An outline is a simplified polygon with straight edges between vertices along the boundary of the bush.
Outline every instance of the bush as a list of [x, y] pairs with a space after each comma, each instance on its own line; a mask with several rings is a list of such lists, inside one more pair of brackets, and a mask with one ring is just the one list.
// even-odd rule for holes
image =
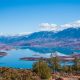
[[43, 79], [49, 79], [51, 76], [51, 71], [46, 62], [42, 61], [38, 61], [40, 62], [36, 62], [33, 66], [33, 71], [37, 74]]

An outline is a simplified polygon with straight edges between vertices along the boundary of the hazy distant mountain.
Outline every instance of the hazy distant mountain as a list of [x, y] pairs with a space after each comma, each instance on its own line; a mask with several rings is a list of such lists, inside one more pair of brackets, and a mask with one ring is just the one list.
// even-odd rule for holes
[[35, 32], [28, 35], [23, 35], [17, 36], [19, 35], [13, 36], [0, 36], [0, 43], [7, 44], [8, 45], [21, 46], [36, 47], [50, 47], [48, 48], [57, 47], [74, 47], [76, 45], [77, 48], [80, 48], [79, 44], [80, 46], [80, 28], [69, 28], [67, 29], [62, 30], [64, 31], [60, 31], [55, 33], [52, 31], [45, 31]]
[[35, 32], [28, 36], [28, 39], [32, 40], [31, 39], [44, 38], [54, 38], [55, 33], [52, 31], [41, 31], [39, 32]]
[[39, 39], [43, 38], [41, 39], [66, 39], [64, 38], [73, 39], [71, 38], [79, 39], [80, 37], [80, 28], [69, 28], [67, 29], [62, 30], [64, 31], [60, 31], [55, 33], [52, 31], [44, 31], [32, 33], [32, 34], [28, 36], [28, 40], [37, 39], [41, 38]]
[[76, 39], [80, 38], [80, 28], [70, 28], [66, 29], [57, 33], [56, 35], [55, 33], [55, 37], [60, 38], [69, 38], [67, 39], [72, 38], [76, 38]]

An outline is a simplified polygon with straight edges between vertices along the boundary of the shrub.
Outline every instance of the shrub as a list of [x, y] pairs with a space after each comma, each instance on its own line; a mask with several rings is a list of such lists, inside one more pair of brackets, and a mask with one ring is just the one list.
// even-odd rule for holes
[[37, 74], [43, 79], [47, 79], [51, 77], [51, 71], [46, 62], [42, 61], [38, 61], [40, 62], [36, 62], [33, 66], [33, 71]]

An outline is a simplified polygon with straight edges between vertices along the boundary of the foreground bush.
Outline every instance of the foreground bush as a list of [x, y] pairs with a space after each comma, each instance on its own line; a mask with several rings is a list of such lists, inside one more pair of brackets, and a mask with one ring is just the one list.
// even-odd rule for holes
[[51, 76], [51, 71], [46, 62], [42, 61], [38, 61], [40, 62], [36, 62], [33, 66], [33, 71], [37, 74], [43, 79], [49, 79]]

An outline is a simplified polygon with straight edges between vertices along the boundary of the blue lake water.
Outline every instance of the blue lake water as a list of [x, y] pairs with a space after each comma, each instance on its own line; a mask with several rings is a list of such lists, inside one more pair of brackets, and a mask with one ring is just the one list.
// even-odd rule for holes
[[[20, 60], [20, 58], [27, 57], [33, 57], [33, 55], [38, 54], [39, 54], [45, 57], [49, 57], [50, 55], [50, 53], [44, 53], [42, 54], [38, 52], [33, 51], [29, 49], [20, 49], [16, 50], [5, 51], [3, 51], [7, 53], [7, 55], [3, 57], [0, 57], [0, 67], [5, 67], [18, 68], [28, 68], [26, 69], [32, 68], [32, 66], [35, 61], [26, 61]], [[63, 50], [63, 53], [68, 52], [66, 51], [64, 52]], [[61, 50], [62, 52], [62, 49]]]
[[0, 58], [0, 66], [2, 67], [6, 67], [19, 68], [32, 68], [32, 66], [34, 62], [35, 61], [26, 61], [20, 60], [20, 58], [25, 57], [30, 57], [34, 55], [36, 53], [28, 49], [23, 49], [25, 50], [21, 49], [18, 49], [20, 50], [16, 50], [4, 51], [8, 53], [6, 56]]

